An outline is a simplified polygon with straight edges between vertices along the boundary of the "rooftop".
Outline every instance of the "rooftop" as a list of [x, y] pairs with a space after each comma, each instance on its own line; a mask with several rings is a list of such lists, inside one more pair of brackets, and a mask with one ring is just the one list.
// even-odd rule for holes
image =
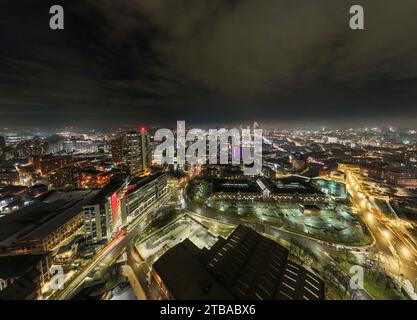
[[142, 187], [159, 178], [167, 174], [163, 172], [159, 172], [148, 176], [140, 177], [135, 177], [130, 181], [129, 185], [129, 189], [130, 191], [135, 190]]
[[309, 179], [304, 178], [296, 176], [292, 176], [290, 177], [282, 178], [275, 181], [268, 179], [262, 179], [262, 180], [272, 194], [296, 194], [294, 193], [305, 195], [326, 195], [322, 191], [317, 188], [311, 183]]
[[199, 250], [191, 241], [187, 240], [169, 250], [152, 266], [175, 299], [199, 299], [203, 300], [220, 299], [259, 300], [309, 300], [324, 299], [324, 282], [311, 272], [291, 261], [287, 261], [288, 251], [276, 242], [262, 236], [250, 228], [241, 225], [226, 239], [221, 239], [209, 250]]
[[214, 193], [222, 193], [220, 192], [229, 193], [257, 193], [261, 194], [263, 192], [262, 191], [256, 183], [256, 181], [242, 180], [228, 180], [218, 179], [213, 182], [213, 189], [212, 189]]
[[38, 201], [24, 208], [6, 216], [0, 219], [0, 246], [8, 246], [23, 241], [38, 241], [45, 238], [54, 231], [81, 212], [81, 207], [90, 201], [90, 197], [83, 198], [78, 197], [71, 200], [65, 199], [55, 199], [48, 202]]
[[46, 256], [43, 254], [31, 254], [27, 255], [16, 255], [0, 256], [0, 278], [4, 279], [15, 278], [19, 278], [23, 276]]
[[119, 190], [125, 185], [127, 184], [127, 176], [125, 175], [117, 175], [112, 177], [108, 183], [101, 189], [97, 196], [98, 198], [107, 197], [111, 196], [113, 193]]

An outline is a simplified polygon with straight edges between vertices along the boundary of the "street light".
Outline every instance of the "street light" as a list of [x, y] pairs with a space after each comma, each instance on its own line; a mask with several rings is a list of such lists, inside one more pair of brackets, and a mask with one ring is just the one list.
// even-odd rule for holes
[[385, 238], [389, 241], [391, 238], [391, 233], [387, 230], [383, 230], [382, 233]]
[[401, 251], [402, 251], [403, 256], [408, 259], [409, 257], [410, 259], [411, 254], [408, 248], [407, 248], [403, 246]]

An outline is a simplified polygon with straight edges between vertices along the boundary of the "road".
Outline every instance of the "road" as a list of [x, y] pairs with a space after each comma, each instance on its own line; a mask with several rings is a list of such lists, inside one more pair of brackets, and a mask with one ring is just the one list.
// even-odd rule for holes
[[413, 285], [417, 278], [417, 264], [416, 266], [417, 257], [414, 246], [410, 245], [409, 241], [406, 241], [402, 230], [391, 222], [373, 213], [379, 210], [374, 207], [372, 196], [363, 191], [364, 189], [360, 178], [354, 173], [347, 171], [347, 186], [352, 197], [353, 203], [358, 207], [358, 212], [366, 223], [374, 236], [376, 241], [372, 251], [376, 255], [382, 254], [384, 259], [382, 259], [383, 268], [387, 271], [392, 274], [409, 280]]
[[[407, 279], [414, 285], [417, 278], [417, 265], [413, 265], [415, 258], [399, 260], [393, 256], [386, 239], [382, 233], [377, 228], [383, 225], [372, 216], [370, 216], [368, 210], [362, 210], [358, 213], [364, 217], [368, 217], [368, 219], [364, 219], [376, 241], [371, 246], [357, 247], [353, 247], [333, 244], [293, 233], [267, 224], [245, 222], [240, 219], [218, 214], [216, 210], [198, 205], [190, 201], [186, 197], [186, 192], [182, 191], [183, 196], [182, 203], [184, 208], [195, 214], [199, 215], [222, 222], [235, 225], [244, 224], [250, 226], [259, 232], [291, 242], [295, 240], [304, 247], [316, 253], [317, 258], [323, 262], [328, 260], [329, 255], [340, 253], [340, 249], [347, 249], [351, 251], [364, 256], [365, 258], [374, 255], [376, 258], [381, 252], [386, 259], [375, 258], [383, 264], [385, 270], [399, 276], [403, 275]], [[354, 202], [363, 201], [362, 196], [359, 196], [358, 191], [353, 191]], [[364, 291], [362, 294], [365, 299], [367, 295]]]
[[[296, 241], [313, 252], [320, 253], [318, 252], [329, 254], [337, 252], [344, 248], [352, 248], [340, 245], [336, 245], [305, 236], [293, 233], [267, 224], [261, 223], [245, 222], [240, 219], [219, 214], [216, 210], [198, 205], [184, 198], [183, 201], [183, 207], [192, 213], [221, 222], [234, 225], [244, 224], [251, 227], [258, 232], [282, 239], [290, 243]], [[359, 250], [366, 250], [366, 246], [362, 249], [356, 249]]]
[[[383, 230], [391, 230], [382, 222], [369, 212], [368, 204], [362, 202], [367, 199], [360, 191], [360, 187], [351, 185], [350, 189], [354, 202], [359, 208], [359, 213], [365, 220], [375, 238], [375, 244], [371, 247], [355, 248], [332, 244], [297, 234], [265, 224], [257, 223], [243, 222], [259, 232], [283, 239], [289, 242], [296, 241], [306, 248], [316, 253], [319, 259], [328, 259], [329, 255], [339, 252], [342, 248], [354, 250], [365, 255], [381, 253], [387, 259], [381, 261], [389, 272], [398, 275], [403, 274], [412, 284], [417, 278], [417, 265], [413, 265], [415, 258], [414, 252], [410, 251], [412, 258], [406, 259], [393, 253], [392, 246], [396, 252], [405, 242], [392, 230], [389, 235]], [[149, 224], [150, 214], [167, 202], [174, 189], [155, 203], [129, 225], [126, 234], [112, 241], [97, 254], [92, 261], [70, 280], [66, 284], [64, 288], [52, 296], [53, 299], [70, 299], [82, 285], [89, 274], [99, 265], [108, 266], [126, 250], [128, 259], [128, 263], [138, 277], [141, 285], [144, 289], [148, 298], [158, 300], [161, 296], [160, 290], [154, 282], [150, 281], [153, 277], [148, 277], [150, 268], [131, 245], [135, 236], [144, 231]], [[234, 225], [243, 224], [240, 219], [219, 215], [215, 210], [198, 205], [182, 198], [183, 208], [195, 214], [218, 221]]]
[[[193, 214], [225, 223], [235, 225], [244, 224], [249, 226], [258, 232], [266, 234], [276, 238], [282, 239], [290, 243], [296, 242], [305, 248], [313, 252], [321, 265], [332, 265], [336, 267], [337, 265], [332, 257], [330, 256], [339, 253], [342, 248], [346, 248], [350, 249], [352, 248], [339, 245], [335, 245], [312, 238], [292, 233], [287, 231], [267, 224], [259, 223], [244, 222], [237, 218], [233, 218], [219, 214], [213, 209], [202, 207], [185, 199], [183, 201], [184, 208], [191, 212]], [[353, 294], [360, 300], [372, 300], [372, 298], [364, 289], [356, 289]], [[347, 285], [349, 282], [349, 277], [345, 274], [343, 274], [343, 279]], [[367, 247], [360, 248], [355, 249], [366, 251]], [[337, 269], [339, 273], [344, 272], [339, 269]]]
[[183, 208], [198, 215], [225, 223], [235, 225], [244, 224], [249, 226], [259, 232], [263, 233], [289, 241], [292, 239], [296, 240], [301, 243], [314, 243], [314, 249], [320, 248], [325, 251], [330, 251], [344, 248], [347, 249], [360, 250], [364, 251], [370, 247], [368, 246], [355, 247], [338, 244], [337, 245], [323, 241], [304, 235], [297, 234], [282, 228], [278, 228], [271, 225], [260, 222], [251, 222], [225, 215], [219, 214], [217, 210], [208, 207], [204, 207], [200, 205], [190, 201], [187, 199], [184, 191], [183, 193], [184, 197], [182, 200]]
[[140, 255], [134, 247], [134, 243], [130, 243], [127, 253], [128, 263], [137, 276], [139, 280], [142, 287], [145, 291], [147, 298], [153, 300], [157, 300], [161, 299], [164, 295], [157, 284], [154, 280], [151, 274], [151, 268], [146, 262]]
[[97, 267], [101, 265], [109, 265], [118, 258], [121, 254], [129, 245], [135, 236], [145, 229], [149, 222], [150, 214], [165, 204], [169, 199], [172, 192], [168, 192], [163, 198], [157, 201], [142, 213], [139, 217], [132, 221], [127, 229], [127, 233], [108, 243], [84, 268], [65, 284], [64, 288], [58, 291], [49, 298], [51, 299], [62, 300], [71, 299], [84, 282], [88, 275]]

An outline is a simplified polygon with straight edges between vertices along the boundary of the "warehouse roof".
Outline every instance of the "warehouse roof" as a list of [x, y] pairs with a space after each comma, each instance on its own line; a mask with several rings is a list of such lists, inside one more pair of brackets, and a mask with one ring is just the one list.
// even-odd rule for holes
[[220, 240], [209, 250], [199, 250], [191, 241], [187, 240], [166, 252], [154, 265], [154, 269], [175, 299], [228, 299], [251, 300], [267, 300], [284, 299], [301, 300], [324, 299], [324, 282], [311, 272], [293, 262], [287, 261], [288, 250], [272, 240], [262, 236], [250, 228], [240, 225], [228, 238]]

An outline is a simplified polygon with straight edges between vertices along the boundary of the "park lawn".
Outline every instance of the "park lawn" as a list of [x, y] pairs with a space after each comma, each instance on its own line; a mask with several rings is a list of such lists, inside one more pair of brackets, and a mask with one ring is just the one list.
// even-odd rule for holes
[[[405, 298], [404, 296], [398, 293], [391, 289], [385, 289], [385, 284], [376, 282], [369, 274], [365, 274], [364, 281], [364, 286], [366, 291], [376, 300], [404, 300]], [[348, 275], [350, 275], [350, 269], [354, 264], [347, 261], [343, 261], [338, 263], [339, 267]]]
[[351, 241], [333, 237], [329, 236], [320, 236], [316, 234], [306, 233], [297, 228], [292, 227], [284, 223], [283, 222], [283, 227], [288, 231], [293, 232], [297, 234], [310, 237], [316, 239], [324, 241], [333, 243], [334, 244], [339, 244], [353, 246], [363, 246], [368, 245], [372, 243], [372, 238], [366, 234], [364, 237], [362, 237], [358, 240]]
[[376, 300], [403, 300], [406, 298], [401, 294], [396, 292], [392, 289], [386, 289], [384, 283], [379, 283], [371, 279], [369, 275], [365, 275], [364, 284], [365, 288], [372, 297]]

